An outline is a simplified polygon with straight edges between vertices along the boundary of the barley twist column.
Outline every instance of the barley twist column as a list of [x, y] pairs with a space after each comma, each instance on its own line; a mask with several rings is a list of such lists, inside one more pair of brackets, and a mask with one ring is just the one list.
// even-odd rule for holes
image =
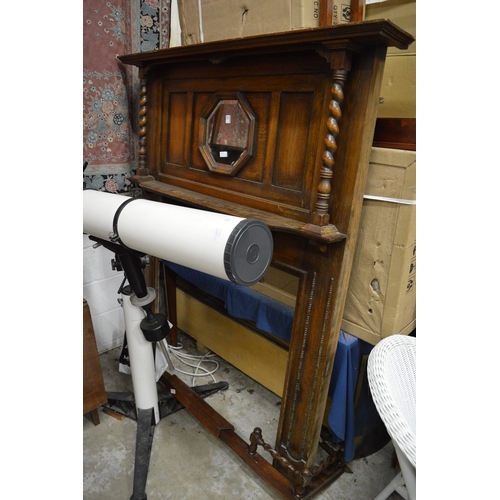
[[337, 148], [337, 144], [336, 140], [339, 132], [339, 123], [342, 113], [340, 108], [344, 98], [343, 89], [347, 74], [346, 69], [338, 69], [333, 71], [333, 82], [330, 90], [332, 98], [329, 104], [329, 111], [330, 115], [327, 121], [326, 126], [327, 132], [324, 141], [325, 149], [322, 158], [322, 167], [320, 173], [320, 181], [317, 188], [317, 200], [315, 206], [315, 210], [311, 216], [311, 224], [319, 226], [324, 226], [328, 224], [330, 220], [329, 209], [331, 190], [331, 181], [333, 176], [334, 158]]
[[146, 161], [146, 147], [147, 125], [147, 105], [148, 101], [147, 96], [147, 78], [143, 77], [140, 81], [139, 121], [139, 130], [138, 135], [139, 139], [138, 158], [138, 169], [137, 173], [139, 176], [148, 175], [148, 171]]

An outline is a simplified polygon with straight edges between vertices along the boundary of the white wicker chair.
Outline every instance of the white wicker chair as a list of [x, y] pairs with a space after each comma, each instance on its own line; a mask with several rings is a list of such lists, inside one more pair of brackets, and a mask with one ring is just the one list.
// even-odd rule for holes
[[414, 500], [416, 496], [416, 338], [402, 335], [392, 335], [379, 342], [371, 351], [368, 361], [368, 379], [370, 388], [376, 408], [390, 435], [397, 455], [401, 471], [374, 500], [385, 500], [392, 492], [396, 491], [407, 500]]

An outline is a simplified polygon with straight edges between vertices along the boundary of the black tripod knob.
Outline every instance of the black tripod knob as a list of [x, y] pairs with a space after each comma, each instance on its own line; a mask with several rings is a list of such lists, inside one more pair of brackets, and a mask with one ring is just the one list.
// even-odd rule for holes
[[170, 328], [167, 320], [166, 319], [165, 315], [158, 313], [153, 313], [149, 308], [143, 307], [146, 310], [147, 316], [141, 321], [140, 326], [146, 340], [150, 342], [157, 342], [165, 339], [169, 332]]

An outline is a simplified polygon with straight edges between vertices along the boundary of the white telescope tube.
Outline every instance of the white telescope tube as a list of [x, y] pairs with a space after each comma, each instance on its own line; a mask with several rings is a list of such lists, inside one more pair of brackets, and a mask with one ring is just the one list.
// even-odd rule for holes
[[117, 242], [128, 248], [182, 265], [224, 279], [246, 286], [252, 285], [261, 279], [271, 262], [273, 247], [272, 235], [267, 225], [258, 220], [242, 218], [172, 205], [138, 198], [131, 198], [120, 195], [93, 190], [83, 190], [83, 232], [105, 240]]

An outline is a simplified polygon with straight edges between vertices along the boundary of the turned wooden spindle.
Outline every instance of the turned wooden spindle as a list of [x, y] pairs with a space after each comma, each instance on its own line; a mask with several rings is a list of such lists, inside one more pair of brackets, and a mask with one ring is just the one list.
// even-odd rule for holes
[[139, 129], [138, 136], [139, 140], [138, 155], [138, 168], [137, 175], [141, 176], [149, 174], [146, 162], [146, 148], [147, 126], [147, 105], [148, 101], [147, 94], [147, 78], [143, 77], [140, 82], [139, 121]]
[[337, 137], [339, 133], [339, 122], [342, 115], [341, 106], [344, 97], [343, 88], [347, 75], [347, 71], [342, 69], [334, 70], [331, 90], [332, 98], [329, 104], [329, 111], [330, 115], [327, 120], [326, 125], [327, 132], [324, 141], [325, 149], [322, 158], [322, 165], [320, 173], [320, 181], [317, 188], [317, 200], [315, 205], [315, 209], [311, 216], [311, 223], [320, 226], [324, 226], [328, 224], [330, 220], [329, 208], [331, 192], [331, 185], [333, 174], [333, 168], [335, 163], [334, 158], [337, 147]]

